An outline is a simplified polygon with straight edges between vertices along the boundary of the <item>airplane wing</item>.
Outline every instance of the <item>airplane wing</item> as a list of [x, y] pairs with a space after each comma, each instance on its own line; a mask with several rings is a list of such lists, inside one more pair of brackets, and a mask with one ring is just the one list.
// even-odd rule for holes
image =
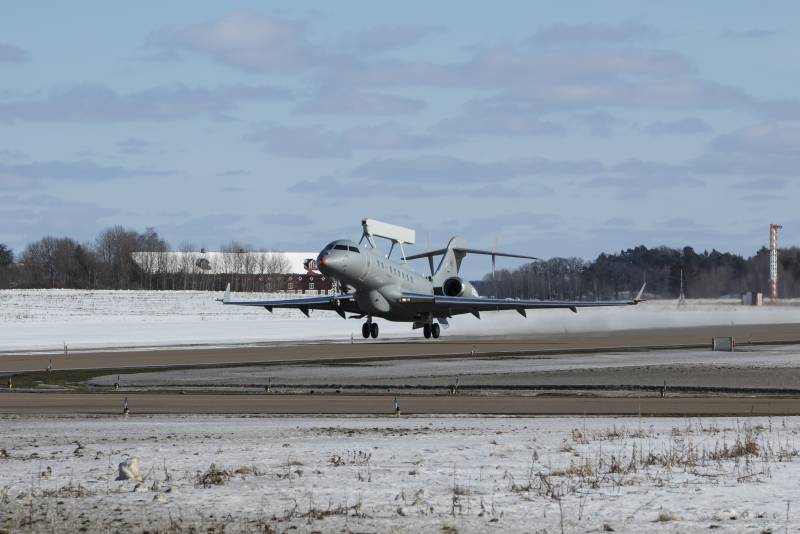
[[528, 300], [464, 297], [453, 297], [413, 293], [402, 293], [401, 302], [407, 304], [418, 304], [420, 308], [435, 314], [440, 313], [447, 316], [467, 313], [471, 313], [477, 316], [481, 311], [515, 310], [525, 317], [527, 309], [569, 309], [577, 314], [577, 308], [586, 307], [602, 307], [635, 305], [645, 300], [641, 298], [645, 288], [644, 284], [633, 300], [615, 301], [567, 301], [545, 300]]
[[230, 297], [230, 284], [228, 284], [225, 291], [223, 299], [218, 299], [225, 305], [233, 305], [263, 307], [270, 312], [275, 308], [287, 308], [298, 309], [308, 317], [310, 310], [324, 310], [337, 312], [341, 317], [345, 318], [345, 312], [358, 312], [353, 295], [349, 294], [329, 295], [294, 299], [278, 300], [246, 301], [233, 301]]

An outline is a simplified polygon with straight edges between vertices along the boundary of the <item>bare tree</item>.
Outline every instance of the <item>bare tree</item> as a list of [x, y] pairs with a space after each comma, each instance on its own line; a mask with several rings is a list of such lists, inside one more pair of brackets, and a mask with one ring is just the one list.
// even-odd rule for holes
[[14, 268], [14, 254], [11, 248], [4, 244], [0, 243], [0, 288], [9, 288], [12, 276], [11, 270]]
[[85, 247], [68, 238], [46, 237], [27, 246], [20, 258], [25, 267], [23, 284], [30, 287], [68, 288], [72, 287], [85, 288], [94, 286], [97, 263], [93, 253]]

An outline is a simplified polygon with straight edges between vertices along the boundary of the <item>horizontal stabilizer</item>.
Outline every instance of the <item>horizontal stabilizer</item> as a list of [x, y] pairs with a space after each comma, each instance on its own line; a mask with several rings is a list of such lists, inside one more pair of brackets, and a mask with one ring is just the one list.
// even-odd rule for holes
[[[474, 254], [487, 255], [497, 257], [503, 257], [527, 259], [542, 261], [540, 258], [532, 256], [515, 254], [468, 248], [453, 248], [452, 251], [467, 254]], [[445, 254], [449, 250], [445, 248], [411, 255], [406, 257], [406, 260], [410, 260], [433, 257]]]

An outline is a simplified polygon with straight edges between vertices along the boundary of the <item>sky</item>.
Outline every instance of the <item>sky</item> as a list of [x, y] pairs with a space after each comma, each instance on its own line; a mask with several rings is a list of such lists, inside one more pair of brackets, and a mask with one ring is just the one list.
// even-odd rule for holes
[[[800, 167], [800, 44], [797, 40], [800, 6], [797, 2], [624, 2], [402, 2], [150, 2], [85, 2], [8, 2], [0, 19], [0, 240], [18, 251], [46, 234], [90, 241], [106, 226], [153, 227], [177, 249], [186, 244], [213, 249], [232, 240], [271, 250], [317, 250], [334, 238], [360, 238], [360, 219], [370, 217], [416, 228], [418, 252], [460, 234], [473, 246], [546, 257], [577, 256], [586, 258], [642, 244], [726, 250], [748, 255], [768, 243], [768, 223], [782, 223], [781, 245], [800, 245], [797, 172]], [[488, 267], [476, 261], [475, 275]]]

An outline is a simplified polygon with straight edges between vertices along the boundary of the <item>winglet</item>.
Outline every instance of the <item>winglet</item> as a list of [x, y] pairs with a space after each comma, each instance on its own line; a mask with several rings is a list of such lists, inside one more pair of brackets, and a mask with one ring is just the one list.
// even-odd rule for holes
[[645, 282], [639, 291], [634, 301], [635, 304], [646, 301], [647, 300], [642, 298], [644, 290], [645, 290], [646, 286], [646, 282]]

